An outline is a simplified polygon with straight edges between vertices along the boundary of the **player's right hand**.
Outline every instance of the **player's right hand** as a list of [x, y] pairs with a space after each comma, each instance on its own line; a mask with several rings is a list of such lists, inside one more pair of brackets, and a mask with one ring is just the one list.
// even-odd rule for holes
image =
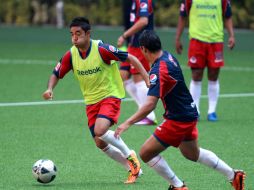
[[53, 91], [49, 89], [47, 89], [43, 94], [43, 98], [46, 100], [52, 100], [53, 98]]
[[125, 40], [122, 35], [118, 38], [117, 45], [118, 48], [122, 47], [125, 41]]
[[181, 44], [180, 40], [176, 40], [175, 45], [176, 50], [177, 54], [181, 54], [183, 49], [182, 42]]
[[128, 129], [131, 125], [126, 123], [125, 121], [124, 123], [120, 124], [115, 131], [114, 136], [116, 137], [114, 138], [119, 138], [122, 133]]

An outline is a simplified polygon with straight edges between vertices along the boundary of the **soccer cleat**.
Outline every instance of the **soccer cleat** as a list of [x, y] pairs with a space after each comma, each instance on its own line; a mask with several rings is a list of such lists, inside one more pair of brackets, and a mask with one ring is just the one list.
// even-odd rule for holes
[[138, 174], [139, 175], [133, 175], [131, 171], [128, 172], [128, 177], [127, 180], [123, 183], [127, 184], [131, 184], [135, 182], [137, 178], [141, 176], [143, 173], [141, 168]]
[[175, 187], [172, 185], [170, 185], [168, 189], [169, 190], [188, 190], [188, 188], [184, 185], [181, 187]]
[[244, 171], [240, 170], [235, 170], [234, 173], [235, 173], [233, 181], [230, 182], [232, 186], [233, 186], [235, 190], [244, 190], [244, 182], [246, 175]]
[[130, 168], [132, 175], [137, 176], [138, 176], [140, 169], [140, 163], [134, 151], [132, 151], [132, 152], [128, 158], [127, 158], [129, 166], [130, 166]]
[[218, 121], [217, 114], [214, 112], [207, 115], [207, 120], [213, 122], [214, 122]]
[[152, 120], [146, 117], [146, 118], [143, 119], [138, 122], [135, 123], [135, 125], [157, 125], [157, 120], [155, 119], [156, 120]]

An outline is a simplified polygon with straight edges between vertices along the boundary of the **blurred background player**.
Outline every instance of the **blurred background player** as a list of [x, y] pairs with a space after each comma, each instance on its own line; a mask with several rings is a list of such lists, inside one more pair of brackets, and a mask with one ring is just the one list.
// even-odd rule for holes
[[55, 4], [56, 16], [56, 25], [58, 29], [59, 27], [59, 29], [64, 27], [64, 1], [62, 0], [57, 0]]
[[198, 113], [190, 93], [185, 83], [181, 68], [175, 57], [168, 52], [161, 49], [161, 42], [158, 36], [152, 31], [144, 31], [140, 37], [140, 45], [143, 53], [152, 66], [150, 73], [150, 87], [148, 93], [148, 97], [145, 104], [132, 116], [128, 119], [115, 130], [115, 136], [118, 137], [126, 130], [137, 121], [146, 116], [150, 111], [155, 109], [155, 108], [160, 98], [163, 103], [165, 111], [164, 115], [164, 121], [158, 126], [153, 134], [142, 146], [140, 152], [140, 158], [161, 176], [169, 182], [169, 186], [168, 190], [188, 190], [187, 186], [179, 179], [167, 163], [160, 153], [166, 150], [169, 146], [178, 147], [180, 150], [183, 156], [189, 160], [205, 165], [225, 175], [232, 185], [235, 190], [244, 190], [244, 186], [245, 172], [238, 170], [234, 170], [211, 151], [199, 147], [198, 142], [198, 131], [196, 126], [197, 124]]
[[[128, 49], [127, 51], [137, 57], [147, 71], [149, 71], [150, 67], [148, 62], [140, 51], [138, 39], [140, 35], [145, 29], [152, 30], [154, 26], [153, 19], [154, 15], [153, 13], [154, 9], [152, 0], [129, 0], [129, 2], [126, 0], [124, 4], [125, 8], [124, 9], [129, 12], [130, 25], [128, 26], [129, 23], [125, 21], [126, 25], [125, 27], [126, 29], [122, 35], [118, 39], [117, 43], [118, 47], [122, 47], [127, 39], [129, 39]], [[139, 108], [145, 103], [146, 95], [148, 90], [145, 83], [140, 74], [132, 65], [127, 62], [122, 62], [120, 68], [121, 77], [124, 81], [124, 85], [126, 90], [130, 96], [134, 99]], [[149, 115], [135, 124], [146, 125], [153, 125], [157, 123], [154, 111], [152, 111]], [[125, 12], [125, 20], [128, 13]], [[131, 7], [130, 6], [130, 1], [132, 2]]]
[[125, 95], [123, 84], [116, 61], [126, 61], [131, 63], [139, 70], [147, 85], [149, 85], [149, 80], [147, 72], [137, 58], [126, 52], [121, 51], [110, 45], [104, 44], [99, 40], [94, 40], [90, 38], [91, 32], [91, 27], [89, 21], [83, 17], [77, 17], [72, 20], [70, 27], [71, 38], [73, 45], [69, 51], [67, 51], [55, 68], [49, 80], [47, 90], [43, 93], [43, 97], [48, 100], [53, 99], [53, 90], [57, 83], [62, 78], [71, 70], [78, 81], [85, 100], [86, 108], [86, 112], [88, 120], [88, 125], [97, 147], [103, 151], [109, 157], [123, 165], [130, 173], [125, 183], [134, 183], [140, 173], [140, 164], [134, 152], [129, 149], [122, 139], [116, 139], [114, 136], [114, 132], [109, 128], [116, 123], [120, 114], [120, 108], [121, 100]]
[[192, 79], [190, 83], [190, 92], [197, 106], [199, 114], [200, 112], [199, 105], [201, 94], [202, 80], [205, 67], [208, 69], [208, 113], [207, 117], [208, 121], [216, 121], [218, 120], [216, 112], [216, 108], [219, 95], [220, 86], [219, 85], [219, 76], [220, 68], [224, 66], [223, 49], [223, 44], [224, 24], [227, 29], [229, 35], [228, 44], [229, 49], [233, 49], [235, 42], [232, 20], [231, 16], [232, 16], [230, 0], [215, 0], [211, 1], [203, 0], [194, 1], [188, 0], [184, 0], [181, 4], [175, 43], [177, 53], [181, 54], [183, 47], [180, 40], [185, 24], [187, 15], [189, 18], [189, 37], [190, 39], [188, 55], [188, 65], [190, 66], [192, 73]]
[[[122, 4], [123, 18], [124, 31], [128, 30], [131, 27], [130, 16], [132, 4], [132, 0], [122, 0]], [[129, 37], [124, 41], [127, 43], [127, 47], [130, 41], [130, 37]], [[124, 43], [122, 47], [121, 45], [121, 48], [127, 49], [127, 48]]]

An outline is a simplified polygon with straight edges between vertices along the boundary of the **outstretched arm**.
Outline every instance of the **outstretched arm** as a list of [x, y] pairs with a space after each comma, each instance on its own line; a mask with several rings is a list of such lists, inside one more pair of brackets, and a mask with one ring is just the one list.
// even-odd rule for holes
[[134, 56], [129, 53], [128, 52], [128, 56], [126, 61], [131, 63], [140, 73], [146, 84], [148, 88], [150, 87], [150, 83], [149, 76], [147, 72], [144, 68], [140, 61]]
[[235, 40], [233, 28], [233, 24], [232, 17], [228, 18], [225, 18], [225, 26], [228, 32], [229, 36], [228, 43], [228, 47], [231, 49], [233, 49], [235, 45]]
[[54, 88], [57, 84], [59, 79], [53, 74], [52, 74], [49, 79], [47, 89], [43, 94], [43, 98], [46, 100], [52, 100], [53, 98], [53, 90]]
[[132, 125], [137, 122], [146, 117], [150, 112], [154, 110], [156, 106], [159, 99], [158, 97], [152, 96], [148, 96], [145, 104], [133, 115], [123, 123], [119, 125], [115, 131], [115, 137], [118, 137]]

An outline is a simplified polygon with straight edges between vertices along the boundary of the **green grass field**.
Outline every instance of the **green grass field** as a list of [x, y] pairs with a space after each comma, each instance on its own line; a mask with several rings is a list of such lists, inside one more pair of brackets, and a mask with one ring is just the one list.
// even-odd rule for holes
[[[108, 158], [97, 149], [94, 144], [87, 126], [84, 104], [80, 103], [66, 103], [65, 100], [83, 100], [78, 85], [70, 72], [65, 79], [61, 81], [54, 91], [55, 98], [52, 104], [45, 104], [40, 95], [46, 88], [47, 81], [57, 61], [70, 47], [70, 36], [67, 29], [61, 30], [50, 28], [18, 28], [0, 27], [0, 152], [0, 189], [6, 190], [13, 189], [23, 190], [52, 189], [66, 190], [73, 189], [98, 190], [144, 190], [167, 189], [168, 184], [145, 164], [141, 165], [145, 174], [133, 185], [125, 185], [121, 182], [128, 176], [123, 168]], [[234, 50], [230, 51], [225, 48], [225, 57], [226, 65], [221, 72], [220, 78], [221, 92], [218, 108], [219, 121], [215, 123], [206, 122], [207, 105], [206, 90], [207, 79], [203, 81], [203, 96], [201, 100], [201, 119], [198, 125], [199, 131], [199, 142], [202, 147], [210, 149], [234, 168], [243, 169], [247, 172], [246, 190], [254, 190], [254, 140], [254, 116], [254, 68], [253, 64], [254, 56], [254, 33], [249, 31], [238, 31], [236, 34], [237, 44]], [[232, 189], [226, 179], [220, 174], [201, 165], [185, 160], [176, 149], [170, 148], [162, 154], [180, 178], [184, 180], [191, 190], [228, 190]], [[58, 173], [55, 181], [47, 185], [41, 185], [33, 179], [31, 169], [34, 162], [42, 158], [47, 158], [54, 161], [58, 169]], [[152, 133], [155, 126], [134, 126], [122, 135], [127, 144], [137, 152], [143, 143]], [[102, 40], [115, 45], [117, 38], [121, 33], [121, 29], [113, 28], [94, 28], [93, 38]], [[165, 48], [174, 54], [174, 38], [175, 30], [158, 30]], [[190, 70], [186, 67], [187, 55], [187, 34], [183, 38], [185, 49], [183, 55], [176, 55], [182, 65], [187, 85], [190, 80]], [[122, 114], [120, 118], [120, 123], [136, 111], [137, 107], [133, 101], [124, 101], [122, 105]], [[163, 110], [161, 104], [156, 111], [158, 119], [162, 121]]]

